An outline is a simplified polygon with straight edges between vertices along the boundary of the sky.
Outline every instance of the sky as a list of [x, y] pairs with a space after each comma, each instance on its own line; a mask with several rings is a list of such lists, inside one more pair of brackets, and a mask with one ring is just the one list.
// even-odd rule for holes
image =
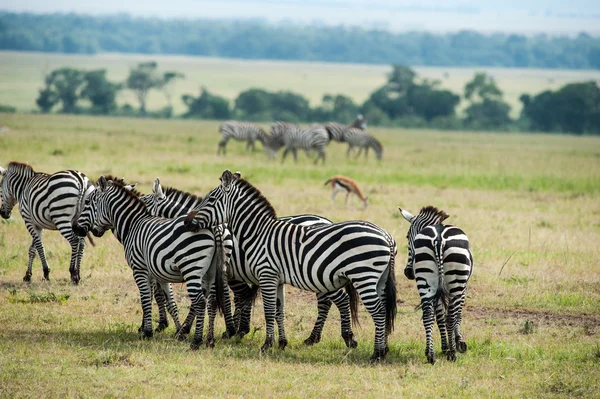
[[600, 36], [600, 0], [549, 0], [545, 1], [523, 0], [458, 0], [429, 0], [425, 1], [403, 0], [260, 0], [253, 1], [235, 0], [172, 0], [166, 1], [144, 0], [104, 0], [100, 1], [72, 0], [0, 0], [0, 10], [8, 11], [45, 13], [58, 12], [71, 12], [89, 14], [103, 14], [124, 13], [142, 17], [177, 18], [260, 19], [275, 23], [293, 23], [357, 26], [370, 29], [374, 28], [395, 31], [417, 30], [436, 32], [444, 32], [471, 29], [486, 32], [511, 32], [529, 34], [543, 33], [556, 34], [575, 34], [583, 32]]

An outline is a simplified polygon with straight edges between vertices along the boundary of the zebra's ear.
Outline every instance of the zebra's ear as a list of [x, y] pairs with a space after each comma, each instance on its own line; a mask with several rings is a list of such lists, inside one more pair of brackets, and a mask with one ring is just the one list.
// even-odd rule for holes
[[133, 184], [130, 184], [124, 185], [124, 188], [128, 191], [133, 191], [137, 185], [137, 183]]
[[402, 215], [407, 221], [412, 223], [412, 221], [414, 218], [414, 216], [407, 211], [404, 210], [399, 207], [398, 208]]
[[153, 189], [153, 193], [158, 196], [162, 197], [163, 195], [163, 193], [162, 186], [161, 186], [159, 178], [157, 177], [154, 182]]
[[98, 180], [98, 188], [101, 192], [107, 189], [108, 182], [104, 175], [101, 175]]
[[5, 174], [6, 176], [7, 170], [0, 166], [0, 175], [4, 176]]
[[221, 181], [221, 185], [224, 191], [229, 191], [231, 183], [233, 182], [234, 177], [232, 173], [228, 170], [225, 170], [222, 175], [220, 179]]
[[236, 180], [241, 178], [241, 173], [240, 171], [236, 171], [233, 175], [233, 176]]

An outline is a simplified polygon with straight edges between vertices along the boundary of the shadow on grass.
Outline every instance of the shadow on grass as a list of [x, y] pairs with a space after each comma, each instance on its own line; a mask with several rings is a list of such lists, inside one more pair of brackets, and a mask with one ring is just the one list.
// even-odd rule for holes
[[[372, 341], [360, 342], [357, 349], [348, 349], [339, 337], [324, 340], [312, 346], [305, 346], [302, 339], [291, 338], [287, 348], [283, 351], [275, 347], [262, 354], [258, 351], [264, 341], [264, 333], [250, 334], [242, 339], [237, 338], [225, 339], [220, 337], [221, 332], [217, 330], [217, 341], [214, 348], [201, 347], [198, 351], [192, 351], [189, 347], [191, 340], [191, 335], [184, 341], [176, 340], [172, 326], [148, 339], [142, 339], [137, 331], [138, 325], [117, 323], [98, 327], [92, 326], [86, 331], [65, 329], [44, 329], [37, 331], [25, 330], [16, 326], [4, 326], [0, 332], [0, 340], [9, 346], [23, 346], [31, 348], [48, 345], [68, 350], [77, 349], [100, 353], [130, 353], [143, 352], [147, 354], [169, 354], [196, 353], [201, 357], [207, 355], [225, 359], [256, 360], [267, 359], [273, 361], [289, 363], [324, 364], [349, 364], [363, 366], [371, 366], [370, 359], [372, 352]], [[415, 363], [425, 363], [421, 342], [390, 342], [390, 350], [383, 365]]]

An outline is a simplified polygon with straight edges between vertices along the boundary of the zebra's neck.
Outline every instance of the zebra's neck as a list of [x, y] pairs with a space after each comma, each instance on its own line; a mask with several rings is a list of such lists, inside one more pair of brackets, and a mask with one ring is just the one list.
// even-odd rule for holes
[[230, 217], [228, 223], [228, 227], [237, 238], [241, 241], [261, 233], [269, 225], [277, 221], [275, 210], [266, 198], [258, 190], [245, 180], [238, 180], [238, 185], [232, 194], [227, 206]]
[[196, 196], [188, 193], [173, 190], [171, 191], [167, 189], [165, 193], [167, 198], [167, 202], [165, 204], [165, 212], [163, 213], [168, 213], [171, 218], [184, 215], [188, 213], [198, 205], [202, 202], [202, 198]]
[[16, 200], [20, 202], [21, 201], [26, 190], [26, 186], [33, 180], [36, 175], [34, 172], [33, 174], [27, 173], [20, 173], [14, 175], [10, 182], [10, 188]]
[[122, 244], [126, 241], [132, 225], [141, 220], [149, 218], [150, 216], [144, 203], [132, 194], [127, 191], [122, 187], [118, 187], [113, 194], [107, 197], [107, 208], [108, 208], [114, 235]]

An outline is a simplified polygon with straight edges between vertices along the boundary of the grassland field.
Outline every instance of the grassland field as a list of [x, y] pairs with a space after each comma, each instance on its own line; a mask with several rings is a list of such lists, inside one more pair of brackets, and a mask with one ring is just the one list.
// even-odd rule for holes
[[[271, 91], [290, 90], [301, 94], [310, 100], [311, 106], [319, 105], [324, 94], [346, 94], [359, 103], [364, 102], [374, 90], [385, 83], [387, 73], [391, 70], [390, 66], [380, 65], [346, 64], [287, 61], [243, 60], [183, 56], [106, 54], [88, 55], [69, 55], [44, 53], [0, 52], [0, 103], [15, 106], [18, 110], [27, 112], [36, 109], [35, 100], [44, 83], [44, 76], [58, 67], [70, 67], [88, 70], [106, 68], [109, 79], [122, 82], [126, 79], [128, 72], [140, 62], [152, 60], [157, 61], [161, 71], [173, 70], [183, 73], [186, 79], [175, 82], [172, 90], [174, 112], [179, 115], [187, 110], [181, 99], [181, 95], [190, 94], [197, 96], [202, 86], [217, 94], [233, 100], [244, 90], [251, 88], [263, 88]], [[519, 96], [524, 93], [535, 94], [548, 89], [556, 90], [566, 83], [600, 79], [600, 70], [557, 70], [490, 68], [414, 67], [420, 77], [440, 80], [442, 86], [462, 96], [465, 84], [472, 78], [475, 72], [484, 70], [493, 76], [504, 93], [505, 99], [512, 107], [511, 116], [518, 117], [521, 107]], [[155, 110], [168, 105], [163, 93], [154, 90], [148, 97], [148, 109]], [[120, 105], [128, 103], [137, 108], [137, 101], [131, 92], [124, 90], [119, 93], [118, 101]], [[463, 100], [460, 110], [467, 105]]]
[[[315, 295], [287, 287], [286, 324], [290, 345], [285, 349], [258, 355], [264, 339], [264, 320], [260, 298], [255, 305], [251, 333], [241, 340], [218, 339], [215, 348], [190, 351], [188, 343], [175, 340], [173, 326], [145, 341], [136, 333], [141, 319], [140, 298], [121, 246], [110, 234], [96, 241], [96, 247], [87, 246], [82, 265], [82, 282], [76, 287], [69, 282], [69, 245], [57, 232], [45, 231], [44, 240], [51, 271], [51, 281], [43, 281], [39, 259], [35, 260], [32, 283], [23, 283], [30, 238], [16, 209], [11, 219], [0, 221], [0, 398], [172, 397], [500, 397], [591, 398], [600, 396], [600, 137], [442, 132], [422, 130], [371, 129], [384, 145], [384, 160], [346, 159], [343, 144], [329, 144], [326, 164], [315, 166], [301, 153], [298, 164], [267, 161], [264, 153], [246, 154], [242, 143], [229, 143], [227, 156], [216, 156], [218, 123], [209, 121], [153, 120], [51, 115], [0, 114], [0, 166], [14, 160], [29, 162], [38, 171], [51, 172], [74, 167], [94, 178], [109, 172], [139, 183], [139, 190], [149, 193], [156, 175], [164, 184], [202, 195], [217, 185], [223, 169], [240, 170], [271, 202], [280, 216], [312, 212], [335, 220], [364, 219], [378, 224], [394, 235], [399, 247], [397, 263], [398, 314], [386, 362], [370, 366], [374, 330], [371, 318], [361, 305], [358, 349], [348, 350], [339, 335], [339, 313], [332, 308], [321, 343], [309, 348], [303, 345], [317, 316]], [[404, 278], [407, 224], [396, 209], [398, 205], [413, 212], [430, 203], [450, 213], [449, 223], [462, 227], [470, 237], [475, 263], [463, 317], [463, 329], [469, 349], [453, 364], [442, 357], [437, 329], [434, 334], [437, 362], [433, 367], [426, 363], [424, 334], [415, 283]], [[364, 212], [354, 198], [346, 208], [340, 195], [334, 205], [323, 182], [334, 173], [354, 177], [372, 202]], [[184, 287], [174, 286], [181, 314], [189, 307]], [[222, 319], [217, 320], [217, 333], [224, 331]]]

